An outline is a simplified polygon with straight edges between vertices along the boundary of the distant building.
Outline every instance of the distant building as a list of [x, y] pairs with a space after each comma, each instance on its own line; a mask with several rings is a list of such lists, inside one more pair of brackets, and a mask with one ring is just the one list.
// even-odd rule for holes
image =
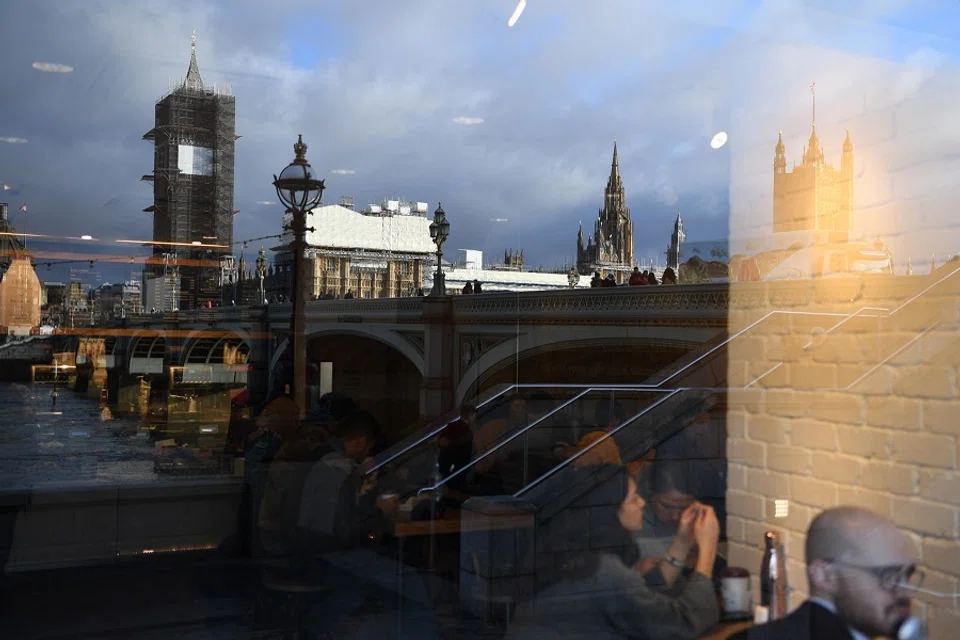
[[483, 252], [478, 250], [462, 249], [458, 251], [458, 256], [455, 265], [457, 268], [468, 269], [483, 269]]
[[814, 94], [812, 131], [802, 156], [802, 163], [794, 166], [790, 172], [786, 168], [786, 152], [781, 133], [775, 146], [774, 167], [773, 229], [774, 233], [789, 232], [817, 232], [823, 241], [847, 241], [853, 225], [854, 152], [849, 130], [843, 143], [839, 171], [827, 162], [816, 130], [816, 109]]
[[41, 306], [62, 307], [66, 289], [66, 284], [59, 282], [43, 282], [41, 294]]
[[96, 288], [93, 293], [94, 323], [99, 324], [125, 318], [131, 315], [138, 315], [143, 313], [141, 283], [135, 280], [130, 280], [123, 283], [114, 284], [106, 283]]
[[585, 243], [582, 227], [578, 230], [577, 245], [577, 269], [581, 275], [591, 275], [596, 271], [600, 271], [602, 275], [613, 272], [618, 282], [626, 282], [634, 265], [634, 238], [630, 210], [626, 205], [624, 187], [619, 168], [617, 146], [615, 141], [610, 175], [604, 194], [604, 206], [600, 209], [593, 234]]
[[503, 268], [515, 270], [519, 271], [523, 270], [524, 264], [524, 253], [522, 249], [518, 251], [505, 250]]
[[[308, 218], [309, 225], [315, 229], [307, 233], [307, 272], [311, 281], [307, 284], [307, 297], [327, 295], [342, 298], [349, 292], [356, 298], [383, 298], [411, 296], [425, 286], [425, 275], [436, 248], [430, 237], [426, 202], [409, 203], [390, 199], [380, 205], [369, 205], [363, 213], [338, 204], [316, 207]], [[287, 248], [293, 237], [287, 232], [282, 238], [283, 245], [273, 250], [277, 252], [265, 284], [267, 299], [290, 298], [293, 256]], [[285, 214], [284, 225], [288, 225], [290, 214]]]
[[91, 308], [87, 294], [82, 283], [78, 281], [72, 281], [67, 284], [64, 300], [64, 309], [66, 316], [65, 320], [69, 327], [92, 325], [93, 321], [91, 313]]
[[21, 335], [28, 335], [32, 329], [39, 326], [41, 318], [41, 285], [31, 261], [31, 256], [15, 233], [15, 229], [8, 219], [8, 203], [0, 203], [0, 330], [6, 333]]
[[[482, 284], [482, 293], [532, 291], [562, 289], [570, 289], [567, 273], [548, 273], [536, 271], [525, 271], [515, 264], [506, 264], [508, 256], [521, 256], [522, 253], [505, 252], [505, 264], [483, 267], [482, 251], [474, 250], [461, 250], [461, 254], [467, 252], [473, 256], [473, 260], [444, 266], [445, 282], [448, 294], [453, 295], [460, 293], [466, 284], [478, 281]], [[577, 287], [590, 287], [590, 276], [580, 275]]]
[[667, 266], [671, 268], [679, 275], [678, 272], [682, 257], [681, 246], [686, 237], [683, 228], [683, 222], [678, 212], [675, 222], [673, 231], [671, 235], [671, 243], [667, 253]]
[[[232, 255], [234, 200], [235, 99], [228, 88], [205, 85], [201, 79], [196, 56], [196, 39], [194, 35], [189, 66], [185, 79], [155, 105], [155, 126], [142, 137], [154, 143], [154, 171], [141, 179], [153, 183], [154, 203], [143, 211], [153, 214], [154, 257], [147, 262], [144, 272], [144, 292], [163, 292], [146, 303], [164, 311], [199, 308], [210, 302], [219, 304], [223, 283], [235, 269]], [[162, 282], [150, 284], [156, 278]]]

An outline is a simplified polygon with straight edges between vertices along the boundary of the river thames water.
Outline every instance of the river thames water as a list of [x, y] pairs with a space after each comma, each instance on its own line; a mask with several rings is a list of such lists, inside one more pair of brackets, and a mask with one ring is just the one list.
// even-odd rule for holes
[[0, 383], [0, 489], [21, 488], [79, 483], [137, 483], [163, 481], [163, 477], [156, 474], [153, 468], [153, 444], [149, 438], [138, 436], [136, 421], [119, 420], [101, 421], [99, 402], [62, 388], [58, 390], [55, 405], [52, 385], [40, 384]]

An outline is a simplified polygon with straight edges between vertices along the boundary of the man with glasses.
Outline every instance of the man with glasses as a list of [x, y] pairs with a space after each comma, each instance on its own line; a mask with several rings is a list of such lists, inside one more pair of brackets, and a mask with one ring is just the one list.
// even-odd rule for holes
[[854, 507], [841, 507], [823, 511], [811, 522], [806, 539], [806, 560], [810, 599], [785, 618], [752, 628], [731, 637], [740, 640], [863, 640], [876, 637], [895, 638], [901, 625], [910, 615], [910, 591], [921, 586], [924, 576], [917, 568], [917, 552], [912, 542], [887, 519], [867, 510]]

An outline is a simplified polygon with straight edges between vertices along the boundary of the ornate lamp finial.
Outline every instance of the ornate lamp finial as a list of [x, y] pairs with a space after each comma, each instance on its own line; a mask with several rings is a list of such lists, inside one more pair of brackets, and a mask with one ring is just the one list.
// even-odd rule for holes
[[298, 141], [294, 145], [295, 158], [295, 162], [302, 163], [306, 163], [306, 157], [307, 145], [303, 142], [302, 138], [302, 134], [298, 134]]

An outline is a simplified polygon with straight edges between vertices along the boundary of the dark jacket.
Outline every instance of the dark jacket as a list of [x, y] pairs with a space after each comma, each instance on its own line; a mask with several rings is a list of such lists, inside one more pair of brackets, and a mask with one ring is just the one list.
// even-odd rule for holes
[[852, 640], [852, 636], [846, 626], [840, 618], [825, 608], [815, 603], [807, 601], [792, 613], [782, 619], [750, 628], [733, 635], [729, 640]]
[[335, 449], [331, 443], [313, 444], [304, 441], [288, 442], [278, 453], [271, 463], [259, 510], [259, 529], [264, 550], [271, 556], [285, 556], [294, 552], [297, 539], [300, 510], [305, 483], [314, 464]]
[[603, 555], [595, 573], [587, 579], [562, 581], [544, 590], [533, 601], [521, 605], [507, 635], [507, 640], [534, 638], [605, 640], [632, 638], [656, 640], [693, 640], [711, 628], [719, 620], [719, 609], [712, 582], [698, 574], [678, 587], [677, 596], [670, 596], [650, 587], [644, 577], [626, 565], [616, 555]]
[[375, 496], [371, 493], [361, 496], [362, 478], [355, 462], [344, 455], [342, 447], [338, 442], [337, 449], [329, 453], [312, 466], [304, 484], [299, 513], [300, 544], [307, 544], [314, 553], [321, 553], [352, 548], [369, 539], [372, 534], [375, 538], [389, 529], [389, 522], [375, 504]]

